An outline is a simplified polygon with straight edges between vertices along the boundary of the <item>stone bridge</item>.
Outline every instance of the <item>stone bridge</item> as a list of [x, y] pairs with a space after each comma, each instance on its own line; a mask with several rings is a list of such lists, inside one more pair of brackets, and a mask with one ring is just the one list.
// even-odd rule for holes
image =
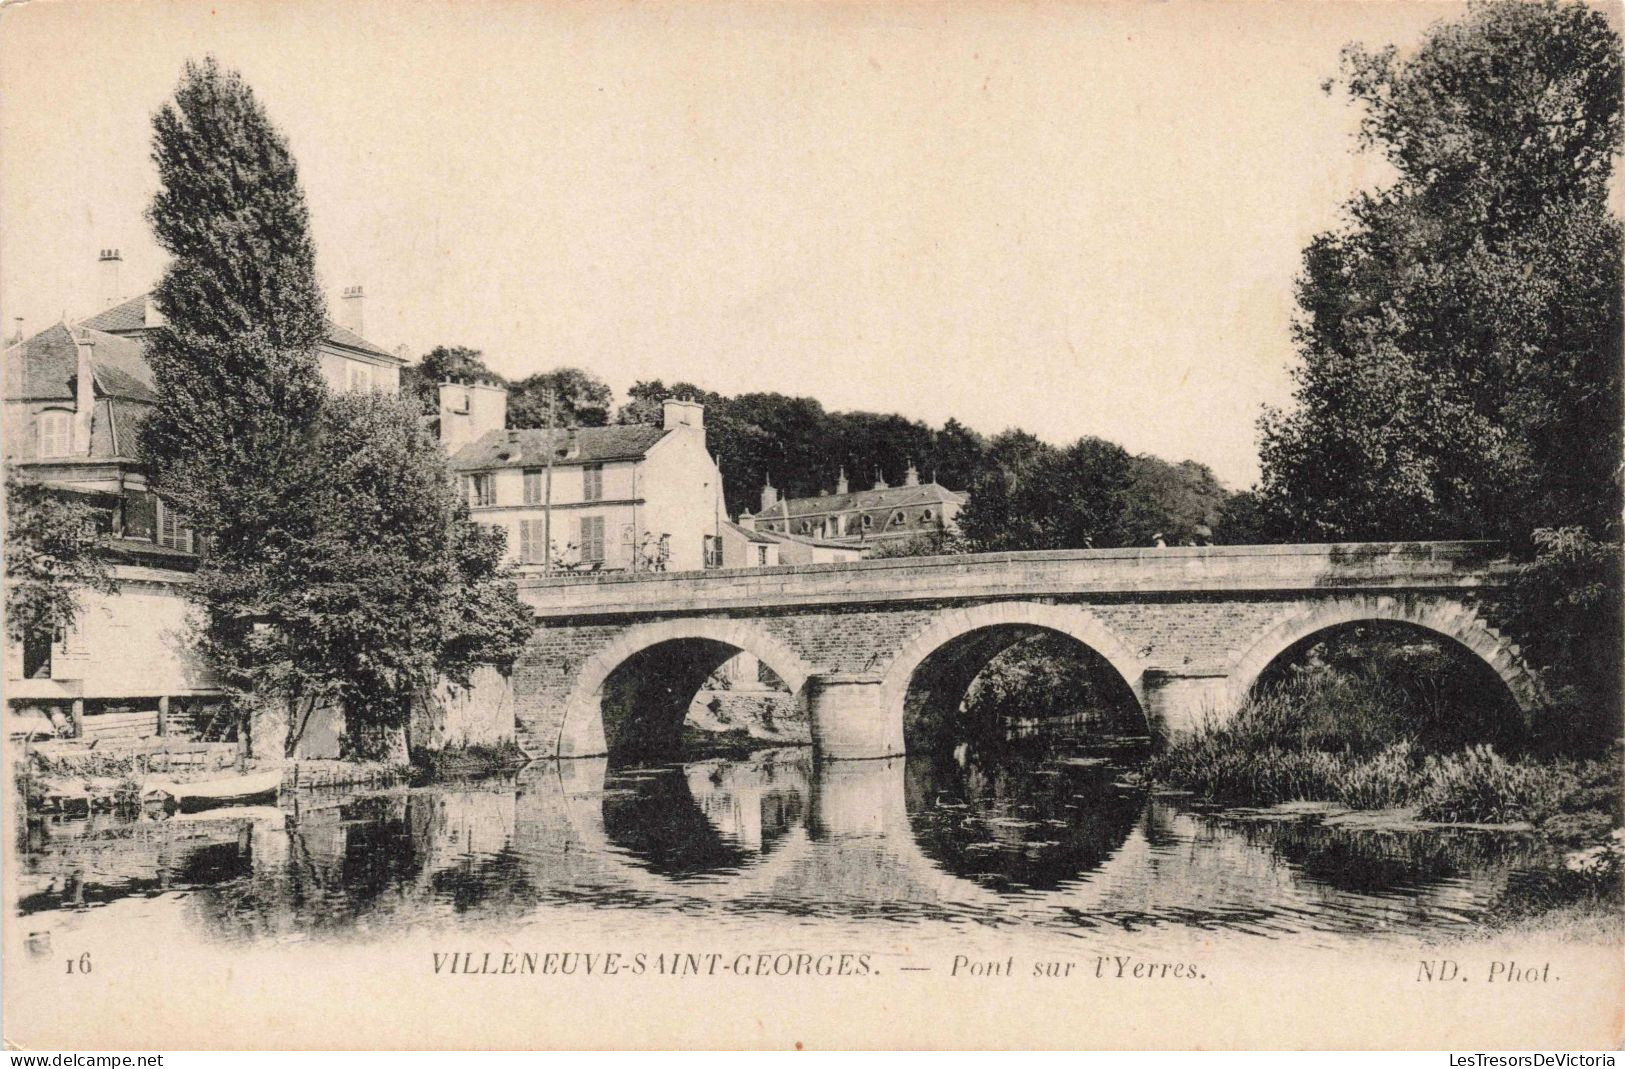
[[524, 580], [520, 592], [537, 616], [538, 628], [512, 673], [518, 740], [533, 757], [586, 757], [618, 751], [632, 741], [642, 753], [674, 752], [690, 700], [711, 673], [739, 651], [754, 654], [783, 680], [809, 715], [814, 746], [823, 759], [879, 758], [904, 752], [904, 719], [921, 711], [952, 713], [982, 666], [1012, 644], [1044, 631], [1070, 636], [1120, 675], [1154, 735], [1188, 730], [1208, 715], [1226, 716], [1273, 661], [1323, 631], [1370, 620], [1405, 624], [1451, 640], [1480, 658], [1525, 712], [1536, 702], [1536, 683], [1514, 644], [1493, 626], [1511, 569], [1492, 542], [1446, 542], [1085, 550], [973, 555], [683, 573], [551, 577]]

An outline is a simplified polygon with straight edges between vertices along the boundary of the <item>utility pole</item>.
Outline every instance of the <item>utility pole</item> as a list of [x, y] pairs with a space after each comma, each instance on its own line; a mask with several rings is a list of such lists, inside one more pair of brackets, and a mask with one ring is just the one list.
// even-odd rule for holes
[[550, 575], [553, 569], [551, 529], [551, 507], [553, 460], [556, 451], [554, 441], [555, 417], [555, 392], [549, 389], [546, 428], [546, 460], [544, 480], [544, 528], [543, 532], [544, 552], [544, 575]]

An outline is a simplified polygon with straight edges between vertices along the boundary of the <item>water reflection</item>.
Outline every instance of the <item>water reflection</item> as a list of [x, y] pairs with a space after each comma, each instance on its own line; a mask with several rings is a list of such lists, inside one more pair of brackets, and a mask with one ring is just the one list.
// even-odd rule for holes
[[184, 910], [205, 934], [235, 940], [365, 936], [424, 925], [514, 921], [567, 905], [636, 910], [637, 924], [656, 926], [663, 915], [703, 913], [725, 925], [753, 915], [792, 916], [857, 935], [879, 920], [945, 929], [1020, 925], [1056, 931], [1227, 930], [1268, 936], [1409, 931], [1472, 923], [1517, 872], [1525, 845], [1513, 836], [1377, 832], [1209, 813], [1132, 788], [1112, 761], [1042, 754], [813, 764], [805, 749], [639, 770], [613, 770], [600, 760], [534, 765], [516, 776], [353, 797], [304, 794], [290, 808], [220, 811], [207, 818], [130, 821], [107, 817], [35, 820], [21, 830], [18, 910], [35, 924], [122, 899], [149, 898], [148, 908]]
[[1145, 807], [1141, 794], [1115, 785], [1120, 773], [1103, 758], [1072, 758], [1059, 761], [1040, 752], [1015, 753], [996, 763], [980, 762], [949, 754], [908, 763], [907, 792], [912, 829], [923, 853], [948, 872], [999, 891], [1051, 890], [1094, 870], [1123, 845]]
[[606, 839], [654, 873], [680, 879], [732, 873], [768, 852], [802, 822], [810, 772], [810, 754], [795, 750], [782, 754], [772, 750], [742, 761], [717, 759], [673, 767], [615, 771], [607, 776], [601, 798]]

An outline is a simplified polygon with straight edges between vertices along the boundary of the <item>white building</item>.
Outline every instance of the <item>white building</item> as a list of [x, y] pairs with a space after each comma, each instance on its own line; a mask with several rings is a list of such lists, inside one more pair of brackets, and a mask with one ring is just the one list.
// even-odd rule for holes
[[548, 569], [547, 545], [552, 545], [552, 568], [573, 571], [626, 570], [692, 570], [722, 566], [725, 517], [720, 474], [706, 447], [703, 405], [668, 398], [664, 403], [662, 426], [637, 425], [546, 430], [505, 428], [505, 392], [489, 386], [448, 384], [440, 386], [440, 431], [476, 521], [506, 530], [510, 559], [528, 574]]

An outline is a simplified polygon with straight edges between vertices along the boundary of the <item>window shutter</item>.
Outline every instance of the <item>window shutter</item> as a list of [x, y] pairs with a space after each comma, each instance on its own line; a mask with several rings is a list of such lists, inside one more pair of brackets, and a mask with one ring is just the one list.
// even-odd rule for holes
[[521, 520], [519, 525], [520, 539], [520, 561], [525, 564], [534, 562], [532, 543], [532, 520]]

